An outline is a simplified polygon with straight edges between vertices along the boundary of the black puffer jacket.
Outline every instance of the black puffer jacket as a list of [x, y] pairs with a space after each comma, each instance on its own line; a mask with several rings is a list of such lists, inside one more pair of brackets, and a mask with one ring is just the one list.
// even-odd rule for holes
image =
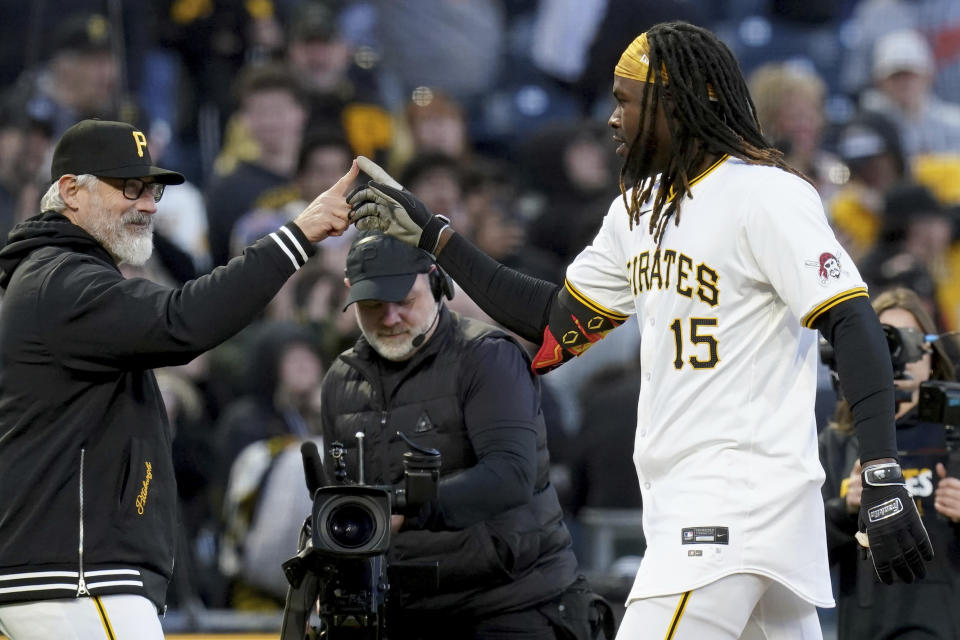
[[173, 568], [177, 497], [171, 458], [171, 432], [152, 368], [186, 363], [249, 324], [314, 250], [301, 231], [292, 224], [255, 244], [227, 266], [174, 290], [140, 278], [125, 279], [108, 253], [90, 235], [58, 213], [47, 212], [16, 226], [0, 256], [0, 287], [6, 289], [0, 314], [0, 579], [0, 603], [122, 593], [144, 595], [162, 609]]
[[405, 611], [437, 611], [463, 619], [524, 609], [555, 597], [576, 579], [576, 562], [555, 490], [548, 482], [549, 458], [536, 378], [531, 375], [528, 359], [518, 344], [501, 331], [443, 309], [436, 333], [422, 350], [405, 363], [390, 363], [380, 358], [363, 338], [332, 365], [323, 383], [324, 443], [343, 442], [349, 478], [358, 478], [356, 432], [364, 432], [365, 479], [370, 484], [395, 484], [403, 478], [402, 455], [408, 448], [396, 432], [401, 431], [417, 444], [438, 449], [443, 457], [439, 500], [427, 506], [392, 539], [388, 561], [439, 561], [439, 590], [425, 590], [392, 581], [393, 595]]

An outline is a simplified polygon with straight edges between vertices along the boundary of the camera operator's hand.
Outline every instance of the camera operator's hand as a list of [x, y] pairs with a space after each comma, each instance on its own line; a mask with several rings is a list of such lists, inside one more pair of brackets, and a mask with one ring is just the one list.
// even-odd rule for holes
[[440, 233], [450, 223], [446, 218], [434, 215], [423, 203], [401, 185], [377, 164], [360, 155], [356, 160], [360, 168], [374, 179], [366, 185], [347, 195], [347, 199], [354, 209], [349, 218], [360, 230], [376, 229], [435, 255]]
[[927, 533], [921, 521], [914, 502], [907, 490], [900, 466], [895, 462], [870, 462], [862, 470], [862, 486], [859, 530], [866, 533], [871, 556], [878, 578], [886, 584], [892, 584], [896, 573], [906, 584], [926, 575], [925, 560], [933, 560], [933, 550]]
[[405, 521], [405, 516], [401, 514], [391, 514], [391, 532], [395, 533], [399, 532]]
[[947, 475], [947, 469], [943, 463], [937, 463], [936, 467], [936, 471], [939, 478], [938, 486], [935, 492], [935, 498], [934, 505], [937, 512], [943, 515], [953, 522], [960, 522], [960, 479]]
[[849, 476], [846, 493], [844, 497], [847, 512], [851, 514], [859, 513], [861, 503], [862, 487], [861, 472], [861, 467], [859, 459], [856, 460]]

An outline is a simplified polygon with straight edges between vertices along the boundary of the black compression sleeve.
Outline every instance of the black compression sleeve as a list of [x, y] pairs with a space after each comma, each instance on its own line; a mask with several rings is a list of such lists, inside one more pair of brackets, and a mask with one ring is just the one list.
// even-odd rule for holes
[[458, 233], [453, 233], [438, 257], [438, 262], [477, 304], [493, 319], [530, 342], [540, 344], [543, 339], [543, 333], [548, 323], [550, 307], [554, 304], [560, 286], [546, 281], [531, 277], [501, 264], [487, 255]]
[[867, 298], [862, 296], [844, 301], [822, 313], [813, 324], [834, 348], [837, 373], [843, 395], [850, 406], [860, 447], [860, 459], [862, 463], [879, 458], [896, 457], [897, 451], [894, 413], [895, 399], [891, 358], [880, 323]]

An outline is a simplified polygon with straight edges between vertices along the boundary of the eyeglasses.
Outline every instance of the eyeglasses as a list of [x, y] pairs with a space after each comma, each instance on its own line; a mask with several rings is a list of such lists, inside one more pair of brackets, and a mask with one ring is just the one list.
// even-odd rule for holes
[[[165, 184], [156, 182], [146, 182], [138, 178], [102, 178], [100, 179], [107, 182], [122, 192], [125, 198], [132, 200], [138, 200], [141, 196], [146, 188], [150, 191], [155, 202], [159, 202], [163, 194], [165, 188]], [[123, 180], [122, 187], [117, 187], [110, 181]]]

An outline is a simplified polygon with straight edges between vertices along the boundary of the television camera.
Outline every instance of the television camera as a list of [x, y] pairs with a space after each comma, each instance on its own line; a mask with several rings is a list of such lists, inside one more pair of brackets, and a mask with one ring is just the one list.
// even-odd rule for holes
[[[297, 555], [282, 564], [289, 585], [281, 634], [282, 640], [302, 640], [306, 637], [330, 640], [383, 640], [389, 638], [390, 581], [437, 585], [438, 571], [437, 564], [387, 562], [393, 514], [415, 515], [421, 506], [437, 498], [441, 455], [437, 450], [416, 445], [405, 434], [398, 432], [410, 450], [403, 455], [404, 475], [400, 484], [391, 486], [369, 485], [364, 482], [363, 457], [363, 434], [358, 432], [358, 482], [348, 482], [343, 443], [334, 442], [328, 450], [334, 463], [336, 483], [330, 484], [315, 443], [307, 442], [301, 446], [306, 483], [313, 500], [312, 509], [301, 530]], [[307, 629], [313, 611], [319, 615], [320, 627]]]
[[[922, 421], [942, 425], [944, 429], [944, 447], [949, 459], [948, 466], [955, 474], [960, 467], [960, 383], [940, 380], [928, 380], [919, 384], [918, 416]], [[888, 324], [882, 324], [891, 359], [895, 379], [904, 379], [910, 377], [906, 372], [906, 365], [922, 358], [929, 350], [929, 344], [943, 340], [945, 351], [953, 360], [957, 347], [946, 339], [954, 334], [925, 334], [916, 329], [896, 327]], [[829, 367], [836, 386], [836, 370], [832, 347], [821, 337], [820, 352], [822, 361]], [[911, 400], [911, 391], [896, 389], [897, 404]]]

